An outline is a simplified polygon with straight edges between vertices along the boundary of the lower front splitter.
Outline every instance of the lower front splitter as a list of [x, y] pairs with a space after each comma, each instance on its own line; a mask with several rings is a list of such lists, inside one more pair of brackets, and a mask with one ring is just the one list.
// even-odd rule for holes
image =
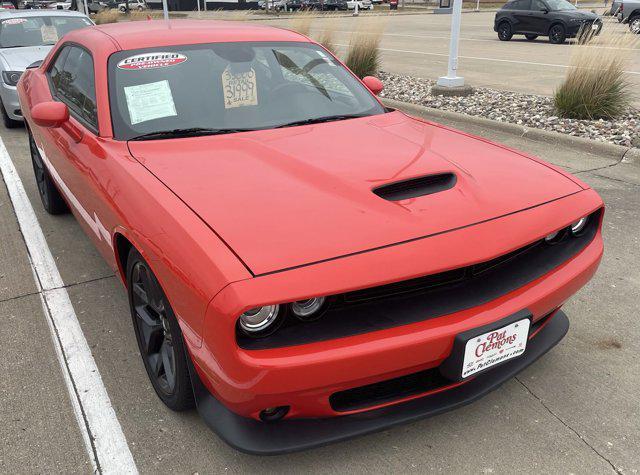
[[303, 450], [336, 442], [436, 415], [468, 404], [492, 391], [533, 363], [559, 342], [567, 333], [569, 326], [568, 317], [559, 310], [528, 343], [526, 352], [521, 356], [452, 389], [394, 405], [350, 415], [318, 419], [286, 419], [271, 423], [240, 416], [229, 410], [208, 391], [192, 369], [192, 379], [198, 411], [209, 427], [231, 446], [243, 452], [258, 455], [274, 455]]

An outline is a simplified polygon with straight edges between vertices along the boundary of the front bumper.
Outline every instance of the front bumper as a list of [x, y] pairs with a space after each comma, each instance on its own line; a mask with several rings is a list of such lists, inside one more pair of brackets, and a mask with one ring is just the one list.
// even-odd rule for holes
[[0, 79], [0, 96], [2, 100], [2, 104], [4, 107], [10, 119], [18, 121], [23, 121], [24, 119], [22, 115], [21, 108], [19, 101], [17, 92], [16, 87], [7, 85], [2, 81]]
[[569, 322], [563, 311], [558, 311], [530, 339], [525, 354], [448, 390], [434, 393], [402, 403], [339, 417], [315, 419], [286, 419], [273, 423], [267, 423], [240, 416], [229, 410], [210, 393], [192, 368], [192, 379], [198, 410], [208, 426], [230, 445], [243, 452], [259, 455], [274, 455], [307, 449], [386, 429], [393, 426], [433, 416], [468, 404], [492, 391], [533, 363], [559, 342], [568, 331]]

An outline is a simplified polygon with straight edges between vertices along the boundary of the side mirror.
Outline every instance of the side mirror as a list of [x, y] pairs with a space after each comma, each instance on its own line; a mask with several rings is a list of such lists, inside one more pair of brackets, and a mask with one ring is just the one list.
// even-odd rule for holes
[[382, 91], [384, 87], [382, 82], [378, 78], [371, 76], [365, 76], [362, 81], [366, 86], [374, 95], [378, 95]]
[[34, 122], [39, 126], [47, 128], [56, 128], [60, 127], [69, 120], [69, 112], [68, 108], [64, 103], [51, 101], [49, 102], [43, 102], [35, 105], [31, 111], [31, 116]]
[[549, 10], [545, 8], [541, 9], [541, 10], [544, 14], [548, 14], [549, 12]]
[[38, 60], [28, 65], [26, 69], [35, 69], [40, 67], [43, 62], [43, 60]]

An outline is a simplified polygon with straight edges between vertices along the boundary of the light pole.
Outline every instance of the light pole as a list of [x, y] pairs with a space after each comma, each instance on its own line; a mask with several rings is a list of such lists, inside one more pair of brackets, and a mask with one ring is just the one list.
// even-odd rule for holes
[[461, 20], [462, 0], [453, 0], [450, 42], [450, 46], [447, 75], [440, 77], [437, 81], [437, 85], [445, 88], [460, 87], [464, 86], [464, 78], [457, 75], [458, 63], [458, 51], [460, 28]]
[[164, 20], [167, 21], [169, 20], [168, 9], [167, 0], [162, 0], [164, 17]]

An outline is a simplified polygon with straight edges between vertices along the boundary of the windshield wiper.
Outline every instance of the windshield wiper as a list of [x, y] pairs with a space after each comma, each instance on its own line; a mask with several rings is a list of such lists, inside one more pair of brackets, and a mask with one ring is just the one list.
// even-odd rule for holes
[[282, 128], [303, 125], [321, 123], [334, 121], [345, 120], [355, 118], [359, 118], [368, 116], [370, 114], [344, 114], [338, 115], [327, 116], [315, 118], [305, 119], [288, 123], [283, 124], [273, 127], [276, 128]]
[[196, 127], [198, 128], [181, 128], [163, 131], [151, 132], [134, 137], [128, 140], [134, 141], [147, 140], [154, 140], [172, 138], [177, 138], [192, 137], [210, 135], [219, 135], [256, 130], [251, 128], [243, 129], [238, 128], [234, 129], [222, 129], [202, 128]]

